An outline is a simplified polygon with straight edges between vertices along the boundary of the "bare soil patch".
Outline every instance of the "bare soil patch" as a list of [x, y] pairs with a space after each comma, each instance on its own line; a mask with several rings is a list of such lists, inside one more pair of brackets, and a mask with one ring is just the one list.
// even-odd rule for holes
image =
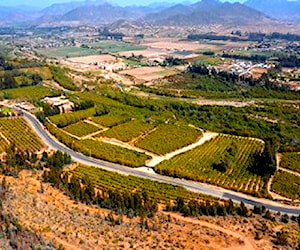
[[128, 70], [122, 71], [119, 73], [123, 75], [128, 75], [132, 76], [138, 80], [139, 81], [150, 81], [160, 79], [166, 76], [169, 76], [177, 73], [179, 72], [175, 69], [166, 68], [160, 67], [143, 67], [139, 68], [136, 68]]
[[80, 57], [69, 58], [68, 60], [71, 62], [75, 63], [90, 64], [100, 63], [107, 62], [112, 62], [116, 60], [116, 58], [114, 56], [110, 55], [94, 55], [90, 56]]

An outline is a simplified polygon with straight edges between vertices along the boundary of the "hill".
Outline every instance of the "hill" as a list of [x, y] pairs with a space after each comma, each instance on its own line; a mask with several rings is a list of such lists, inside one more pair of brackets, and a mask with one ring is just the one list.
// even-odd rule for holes
[[258, 11], [239, 3], [223, 3], [217, 0], [201, 0], [203, 1], [190, 5], [177, 5], [166, 9], [158, 13], [152, 14], [146, 16], [145, 20], [155, 24], [168, 25], [189, 25], [224, 24], [229, 24], [242, 25], [252, 23], [262, 22], [269, 19], [269, 18], [262, 13]]

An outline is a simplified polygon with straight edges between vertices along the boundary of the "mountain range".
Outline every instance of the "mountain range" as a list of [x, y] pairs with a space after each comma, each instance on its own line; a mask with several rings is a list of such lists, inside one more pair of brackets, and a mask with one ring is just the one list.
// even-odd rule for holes
[[42, 10], [37, 10], [33, 8], [25, 6], [13, 7], [0, 7], [0, 24], [14, 24], [19, 23], [23, 24], [36, 25], [44, 24], [57, 25], [60, 23], [76, 22], [82, 24], [103, 24], [112, 23], [121, 20], [143, 22], [160, 25], [196, 25], [219, 24], [230, 24], [243, 25], [262, 22], [271, 18], [288, 20], [289, 17], [294, 20], [299, 19], [300, 7], [300, 0], [293, 2], [286, 0], [248, 0], [245, 4], [237, 3], [222, 2], [218, 0], [205, 0], [192, 4], [187, 3], [183, 4], [172, 5], [166, 2], [161, 2], [145, 6], [134, 6], [122, 7], [110, 4], [105, 0], [98, 0], [94, 1], [75, 1], [64, 3], [54, 4]]
[[154, 14], [147, 15], [145, 18], [146, 21], [151, 22], [156, 24], [175, 25], [193, 25], [226, 24], [232, 24], [241, 25], [260, 22], [269, 18], [262, 13], [258, 11], [239, 3], [231, 3], [227, 2], [223, 3], [217, 0], [203, 0], [194, 4], [188, 5], [177, 5], [166, 9]]
[[296, 1], [280, 0], [249, 0], [245, 2], [245, 5], [260, 11], [266, 14], [271, 17], [278, 19], [293, 21], [300, 21], [300, 0]]

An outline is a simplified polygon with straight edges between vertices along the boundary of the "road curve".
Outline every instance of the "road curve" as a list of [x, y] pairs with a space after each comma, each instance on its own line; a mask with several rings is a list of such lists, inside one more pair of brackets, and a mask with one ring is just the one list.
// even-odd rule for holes
[[[281, 204], [270, 200], [257, 198], [241, 193], [228, 190], [215, 186], [202, 183], [194, 182], [176, 178], [143, 172], [132, 168], [96, 159], [86, 156], [67, 147], [61, 143], [47, 131], [47, 130], [38, 120], [35, 116], [23, 110], [22, 111], [24, 116], [38, 135], [44, 142], [47, 145], [52, 149], [61, 151], [70, 155], [74, 161], [85, 165], [97, 167], [110, 171], [114, 171], [126, 175], [130, 175], [155, 181], [177, 185], [181, 186], [191, 191], [224, 199], [231, 199], [235, 202], [243, 202], [247, 205], [252, 206], [257, 205], [264, 206], [271, 211], [285, 213], [292, 215], [300, 215], [300, 208]], [[20, 111], [19, 108], [14, 107], [14, 109]]]

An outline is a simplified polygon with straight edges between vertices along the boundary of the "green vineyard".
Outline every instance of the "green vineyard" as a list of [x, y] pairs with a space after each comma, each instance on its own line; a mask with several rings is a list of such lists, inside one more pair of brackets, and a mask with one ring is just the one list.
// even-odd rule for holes
[[189, 191], [182, 187], [169, 184], [161, 183], [153, 181], [132, 176], [126, 176], [113, 172], [106, 171], [99, 168], [82, 166], [80, 166], [72, 170], [72, 174], [83, 179], [88, 177], [89, 179], [97, 189], [113, 189], [126, 191], [133, 192], [140, 192], [147, 191], [151, 197], [161, 201], [165, 201], [174, 200], [178, 197], [181, 197], [185, 199], [192, 199], [205, 200], [216, 201], [219, 199], [208, 196], [197, 194]]
[[96, 132], [102, 129], [100, 129], [100, 128], [88, 123], [84, 122], [85, 121], [81, 121], [74, 124], [72, 124], [64, 128], [65, 131], [79, 137], [87, 136], [88, 135]]
[[129, 121], [130, 121], [131, 118], [127, 115], [125, 114], [109, 113], [109, 114], [101, 116], [95, 117], [92, 118], [92, 121], [102, 126], [107, 127], [113, 127]]
[[204, 144], [186, 153], [177, 156], [169, 160], [163, 162], [156, 167], [156, 171], [162, 174], [181, 178], [185, 178], [196, 181], [204, 182], [220, 186], [226, 188], [253, 194], [261, 194], [265, 192], [266, 184], [266, 180], [260, 176], [253, 174], [249, 169], [254, 165], [255, 157], [263, 148], [263, 143], [257, 140], [235, 136], [225, 135], [219, 135], [219, 136]]
[[[37, 137], [37, 135], [33, 133], [31, 129], [24, 118], [0, 118], [0, 131], [2, 134], [9, 142], [14, 144], [19, 150], [24, 151], [36, 152], [41, 150], [44, 146], [44, 145], [41, 140]], [[4, 140], [1, 140], [1, 146], [3, 141]]]
[[275, 175], [275, 176], [272, 183], [271, 191], [272, 191], [278, 194], [291, 199], [299, 199], [300, 197], [300, 177], [290, 173], [283, 171], [279, 170]]
[[165, 154], [194, 143], [202, 134], [202, 132], [193, 128], [186, 126], [179, 126], [171, 124], [162, 124], [153, 132], [148, 135], [140, 141], [138, 141], [135, 145], [139, 147], [159, 155], [164, 155]]
[[281, 160], [280, 165], [282, 168], [291, 169], [289, 170], [295, 171], [300, 173], [300, 154], [298, 153], [284, 153], [282, 156], [282, 160]]
[[58, 128], [54, 125], [50, 123], [45, 123], [46, 126], [50, 133], [54, 135], [57, 139], [69, 147], [88, 156], [91, 156], [100, 159], [132, 167], [139, 167], [144, 165], [149, 158], [146, 154], [141, 153], [118, 146], [112, 144], [101, 142], [102, 141], [88, 139], [84, 140], [79, 140], [69, 135], [62, 130]]
[[112, 138], [115, 138], [122, 141], [127, 142], [131, 141], [131, 140], [140, 136], [148, 132], [154, 128], [156, 124], [148, 122], [147, 122], [140, 120], [132, 120], [132, 121], [119, 125], [108, 130], [101, 134], [101, 136]]

